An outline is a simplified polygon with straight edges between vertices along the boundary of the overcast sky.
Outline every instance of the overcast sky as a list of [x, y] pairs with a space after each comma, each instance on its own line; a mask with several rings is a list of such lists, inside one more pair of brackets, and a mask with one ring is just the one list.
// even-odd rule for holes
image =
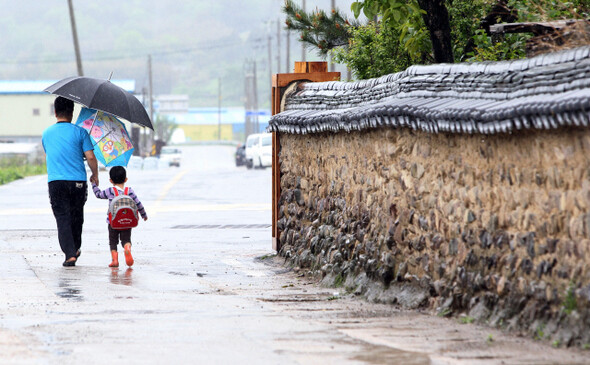
[[[260, 75], [268, 72], [268, 36], [272, 36], [273, 72], [277, 71], [276, 35], [277, 21], [285, 22], [281, 12], [282, 0], [181, 0], [170, 1], [154, 0], [73, 0], [84, 70], [85, 75], [106, 78], [112, 70], [115, 78], [135, 79], [139, 87], [145, 86], [148, 80], [147, 57], [152, 54], [154, 78], [154, 89], [164, 93], [183, 93], [207, 95], [213, 90], [219, 77], [227, 79], [228, 97], [237, 103], [243, 88], [240, 79], [246, 58], [257, 59]], [[0, 0], [0, 78], [33, 80], [62, 78], [77, 74], [67, 0]], [[301, 58], [301, 46], [293, 34], [291, 44], [291, 63]], [[329, 11], [331, 0], [307, 0], [307, 9], [321, 8]], [[282, 30], [281, 58], [281, 71], [285, 73], [285, 34]], [[336, 6], [350, 13], [351, 0], [336, 0]], [[318, 60], [312, 50], [307, 60]]]

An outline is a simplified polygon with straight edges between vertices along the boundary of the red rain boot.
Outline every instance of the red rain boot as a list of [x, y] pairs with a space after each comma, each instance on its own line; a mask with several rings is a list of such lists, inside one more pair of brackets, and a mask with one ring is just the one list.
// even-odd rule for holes
[[118, 257], [118, 253], [116, 250], [112, 250], [111, 252], [112, 258], [112, 262], [107, 266], [112, 267], [119, 267]]
[[129, 267], [133, 265], [134, 264], [134, 260], [131, 254], [131, 244], [126, 244], [124, 247], [124, 252], [126, 263]]

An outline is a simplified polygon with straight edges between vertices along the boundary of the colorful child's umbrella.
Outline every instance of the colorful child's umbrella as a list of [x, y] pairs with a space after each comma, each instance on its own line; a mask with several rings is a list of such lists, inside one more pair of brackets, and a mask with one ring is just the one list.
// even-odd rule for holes
[[75, 124], [87, 130], [90, 135], [94, 145], [94, 153], [97, 158], [105, 167], [112, 166], [126, 166], [133, 153], [134, 148], [124, 124], [114, 116], [103, 112], [83, 107]]

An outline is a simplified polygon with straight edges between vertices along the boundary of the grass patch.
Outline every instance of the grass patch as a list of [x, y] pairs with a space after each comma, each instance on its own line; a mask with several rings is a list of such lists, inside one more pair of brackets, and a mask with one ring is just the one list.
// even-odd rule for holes
[[336, 300], [340, 299], [340, 296], [333, 295], [333, 296], [328, 297], [327, 300], [330, 301]]
[[333, 286], [339, 288], [337, 287], [342, 287], [344, 284], [344, 277], [340, 274], [338, 274], [334, 279]]
[[536, 329], [535, 334], [533, 337], [534, 340], [541, 340], [543, 339], [545, 335], [544, 332], [545, 325], [543, 324]]
[[590, 350], [590, 344], [586, 343], [587, 344], [582, 345], [582, 349], [585, 350]]
[[460, 323], [465, 324], [470, 324], [474, 322], [475, 320], [475, 318], [468, 316], [463, 317], [459, 318]]
[[46, 174], [46, 168], [45, 164], [31, 164], [27, 163], [25, 159], [11, 158], [0, 159], [0, 185], [8, 183], [29, 176], [39, 175], [42, 174]]
[[451, 315], [452, 314], [452, 310], [449, 308], [444, 308], [444, 309], [440, 311], [437, 315], [437, 316], [442, 317], [447, 317]]
[[552, 347], [556, 348], [560, 347], [560, 341], [558, 340], [556, 340], [552, 342]]
[[486, 339], [486, 343], [490, 344], [494, 342], [494, 339], [492, 334], [489, 334]]
[[575, 294], [575, 287], [573, 283], [571, 283], [567, 290], [565, 298], [563, 304], [563, 309], [566, 314], [569, 315], [575, 310], [577, 310], [577, 302]]
[[263, 261], [269, 259], [274, 258], [278, 255], [275, 253], [273, 254], [267, 254], [260, 257], [259, 256], [259, 260]]

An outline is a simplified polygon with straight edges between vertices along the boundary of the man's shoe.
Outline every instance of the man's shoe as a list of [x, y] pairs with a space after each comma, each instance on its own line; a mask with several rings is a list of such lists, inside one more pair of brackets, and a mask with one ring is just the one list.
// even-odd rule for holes
[[62, 265], [65, 267], [71, 267], [75, 266], [76, 262], [75, 258], [74, 260], [69, 259], [65, 261], [64, 261]]

